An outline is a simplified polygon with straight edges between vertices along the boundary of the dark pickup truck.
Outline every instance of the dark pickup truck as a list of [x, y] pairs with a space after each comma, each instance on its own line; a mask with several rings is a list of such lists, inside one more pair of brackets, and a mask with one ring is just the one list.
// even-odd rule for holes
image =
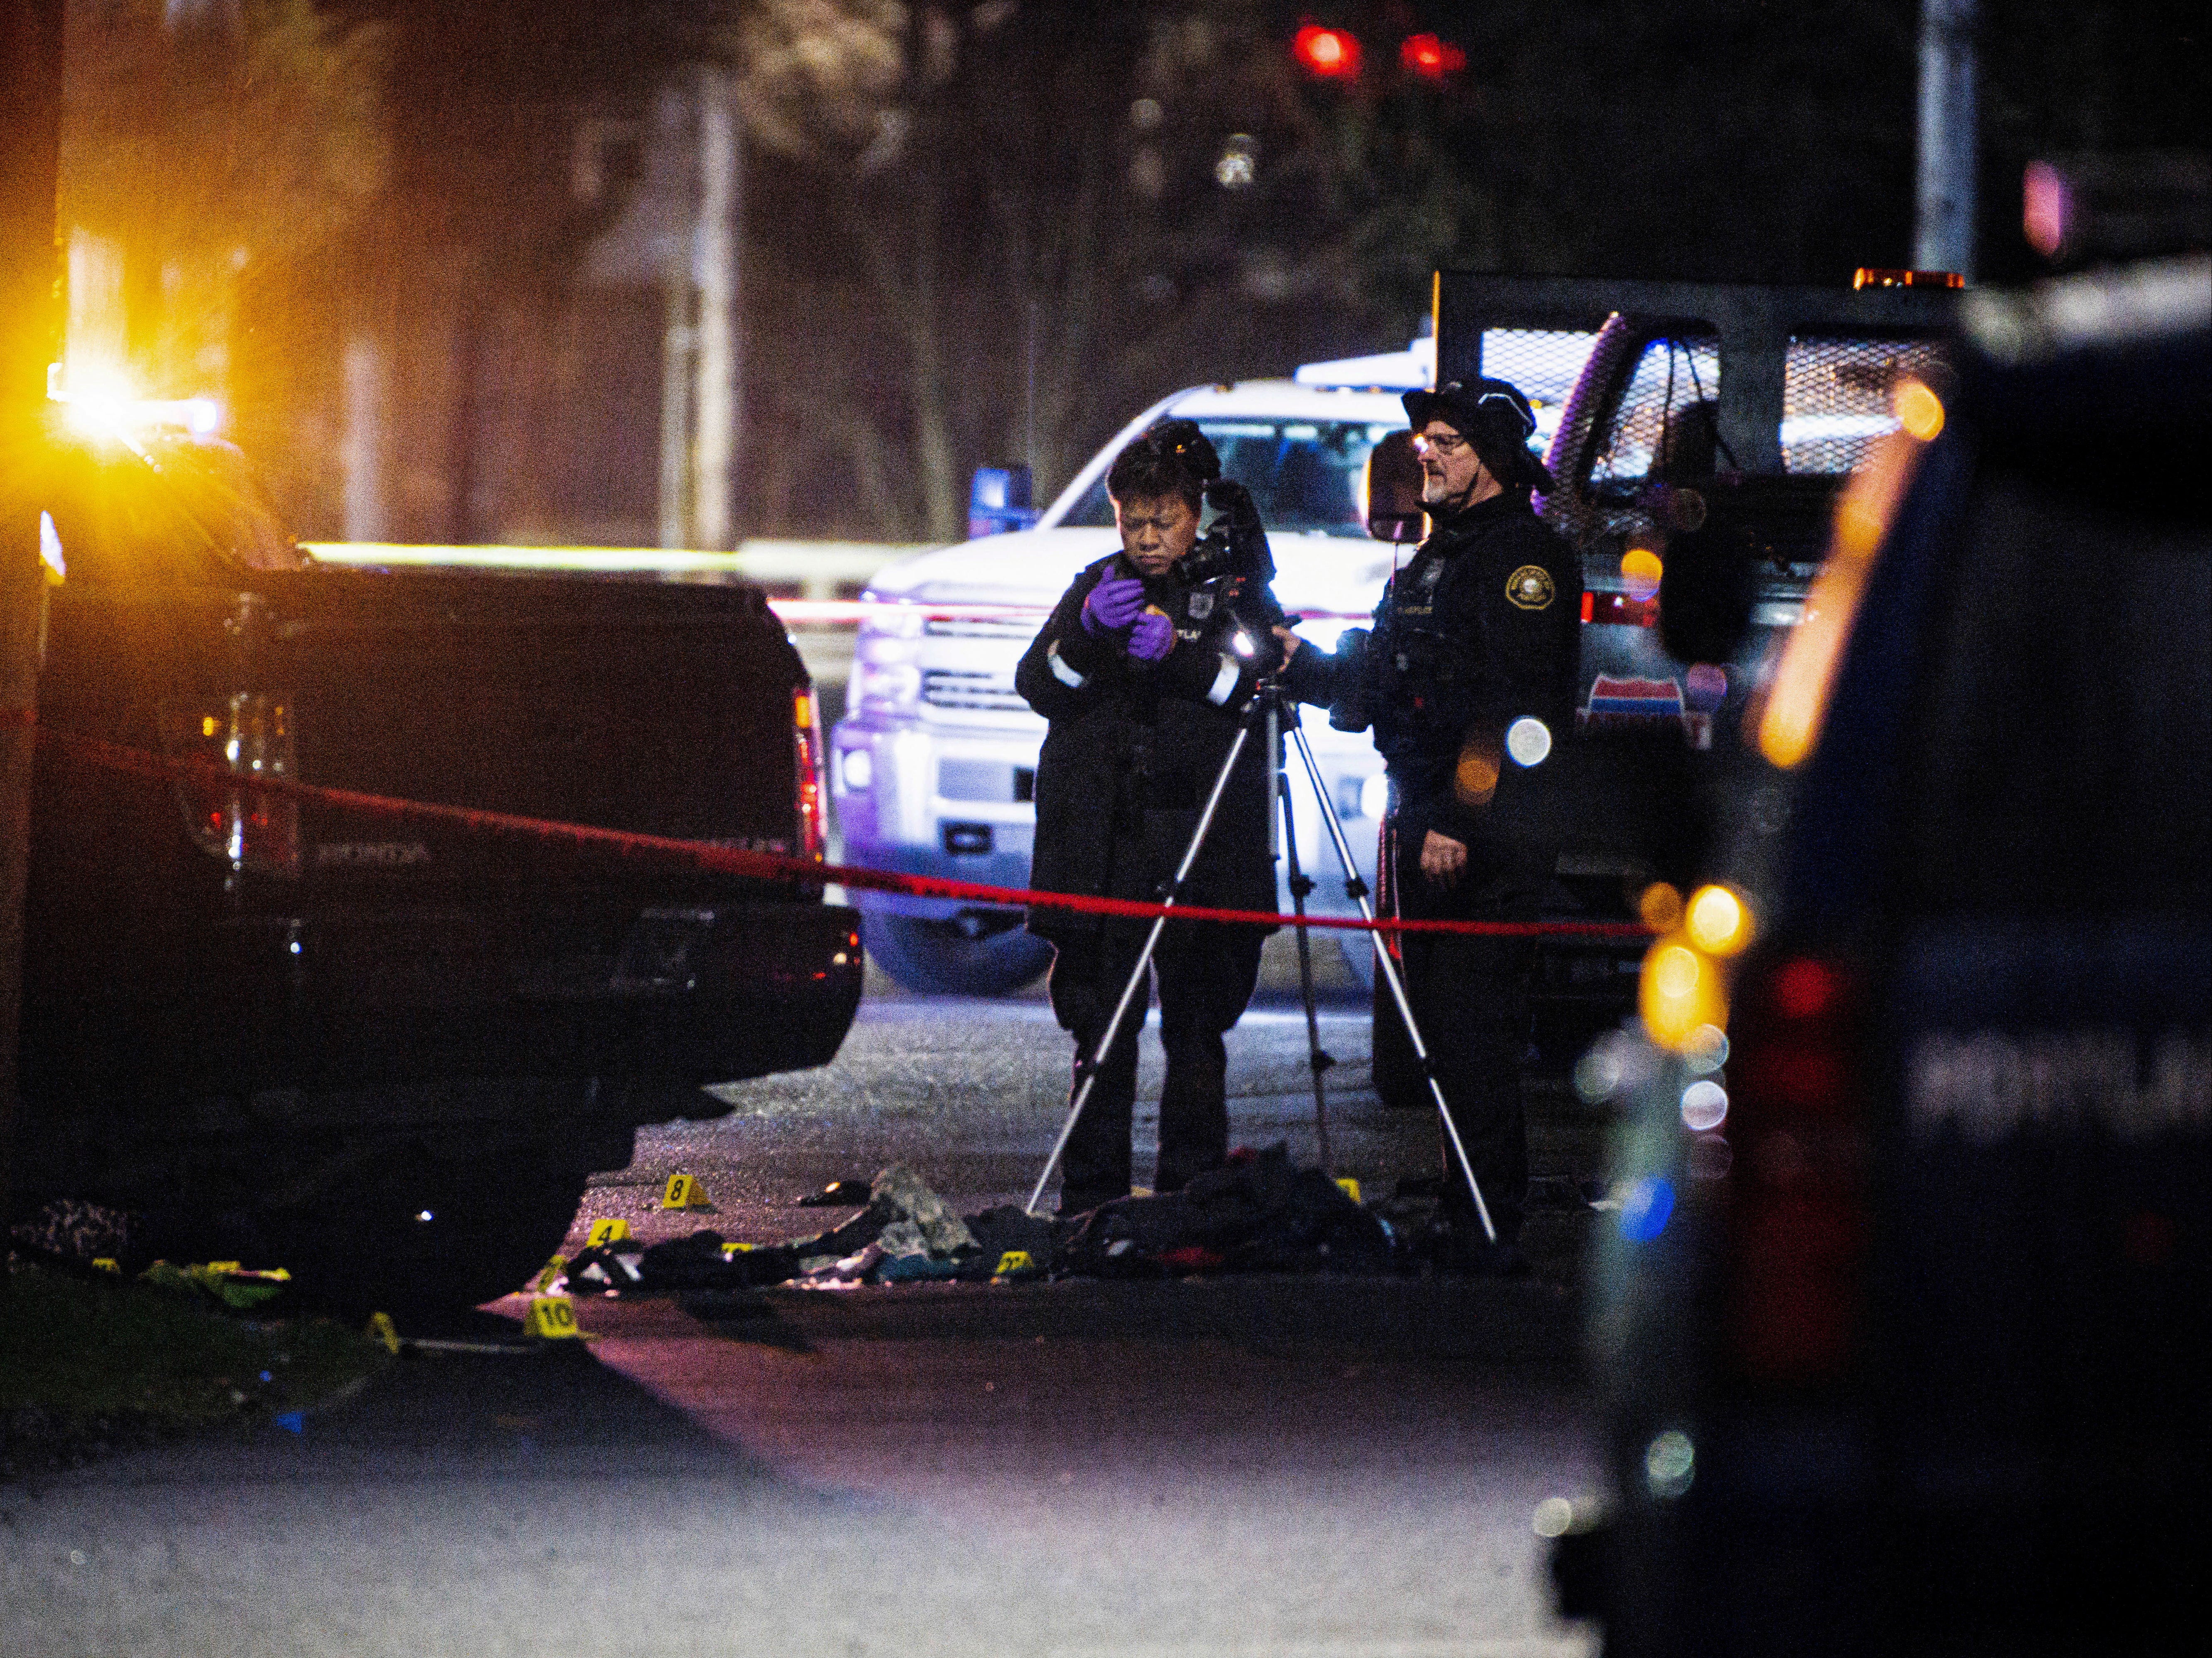
[[[1437, 375], [1443, 381], [1484, 374], [1543, 386], [1565, 354], [1583, 364], [1562, 404], [1543, 411], [1555, 489], [1540, 507], [1581, 555], [1583, 582], [1578, 732], [1533, 770], [1508, 776], [1524, 819], [1559, 850], [1557, 877], [1566, 919], [1626, 917], [1654, 877], [1686, 884], [1703, 868], [1755, 863], [1781, 823], [1781, 795], [1741, 737], [1741, 722], [1803, 610], [1846, 477], [1899, 422], [1899, 398], [1917, 380], [1941, 382], [1959, 293], [1905, 273], [1863, 273], [1861, 284], [1823, 287], [1494, 276], [1443, 271], [1437, 279]], [[1546, 1047], [1569, 1054], [1626, 1010], [1641, 960], [1641, 946], [1571, 939], [1549, 941], [1541, 954], [1536, 1000]]]
[[[232, 451], [179, 439], [58, 451], [40, 493], [51, 518], [49, 584], [27, 919], [17, 1196], [89, 1198], [142, 1217], [139, 1248], [285, 1266], [338, 1302], [470, 1304], [515, 1287], [559, 1242], [592, 1172], [627, 1165], [638, 1124], [726, 1111], [702, 1086], [827, 1062], [854, 1018], [863, 974], [854, 915], [804, 878], [772, 882], [705, 872], [634, 852], [228, 785], [258, 774], [407, 800], [818, 858], [823, 838], [819, 726], [805, 670], [759, 590], [748, 586], [315, 568], [282, 531]], [[186, 778], [118, 768], [100, 745], [206, 764]]]

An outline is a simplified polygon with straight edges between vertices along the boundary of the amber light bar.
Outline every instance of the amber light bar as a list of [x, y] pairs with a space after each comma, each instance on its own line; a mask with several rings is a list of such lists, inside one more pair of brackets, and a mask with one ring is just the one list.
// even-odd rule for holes
[[1963, 274], [1953, 271], [1892, 269], [1862, 267], [1856, 270], [1852, 285], [1855, 290], [1870, 288], [1933, 288], [1959, 289], [1965, 287]]

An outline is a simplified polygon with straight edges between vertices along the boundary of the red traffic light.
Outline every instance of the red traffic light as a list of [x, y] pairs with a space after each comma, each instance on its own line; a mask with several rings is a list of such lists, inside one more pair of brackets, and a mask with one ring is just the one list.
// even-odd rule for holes
[[1403, 70], [1425, 79], [1439, 80], [1465, 69], [1468, 59], [1464, 49], [1443, 40], [1434, 33], [1422, 33], [1407, 37], [1401, 44], [1400, 59]]
[[1346, 79], [1356, 77], [1359, 70], [1361, 49], [1358, 38], [1347, 31], [1309, 23], [1297, 31], [1292, 40], [1293, 54], [1303, 69], [1316, 77]]

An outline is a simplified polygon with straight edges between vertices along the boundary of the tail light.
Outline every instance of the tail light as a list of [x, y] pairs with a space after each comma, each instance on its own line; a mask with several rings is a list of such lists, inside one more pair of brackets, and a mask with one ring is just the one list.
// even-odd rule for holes
[[297, 801], [272, 790], [254, 787], [244, 779], [287, 780], [295, 774], [296, 756], [290, 699], [280, 693], [240, 693], [167, 713], [167, 747], [172, 755], [197, 763], [194, 771], [179, 783], [179, 795], [191, 834], [203, 850], [231, 864], [232, 868], [295, 878], [301, 865]]
[[1757, 964], [1736, 987], [1729, 1068], [1729, 1333], [1742, 1376], [1752, 1382], [1790, 1386], [1814, 1384], [1840, 1376], [1850, 1363], [1858, 1332], [1866, 1249], [1865, 1132], [1859, 1051], [1860, 1010], [1856, 981], [1840, 964], [1821, 957], [1787, 956]]
[[812, 861], [823, 861], [826, 855], [827, 838], [826, 808], [822, 780], [822, 762], [824, 750], [818, 706], [809, 685], [801, 684], [793, 689], [793, 721], [795, 751], [795, 797], [800, 855]]

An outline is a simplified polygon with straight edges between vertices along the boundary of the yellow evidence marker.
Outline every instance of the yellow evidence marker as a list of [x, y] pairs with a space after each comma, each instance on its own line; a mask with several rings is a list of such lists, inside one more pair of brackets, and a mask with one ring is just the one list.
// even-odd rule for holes
[[660, 1204], [661, 1210], [708, 1209], [713, 1206], [703, 1187], [694, 1175], [677, 1173], [669, 1177]]
[[399, 1353], [401, 1342], [394, 1323], [388, 1313], [380, 1311], [373, 1314], [368, 1321], [367, 1332], [370, 1338], [380, 1342], [395, 1357]]
[[524, 1325], [525, 1336], [542, 1339], [578, 1339], [581, 1334], [576, 1321], [573, 1300], [567, 1296], [534, 1295], [531, 1297]]
[[1362, 1203], [1360, 1186], [1355, 1177], [1336, 1177], [1335, 1184], [1355, 1205]]
[[994, 1278], [1004, 1278], [1036, 1270], [1030, 1252], [1018, 1249], [1004, 1251], [994, 1270]]
[[592, 1223], [587, 1234], [586, 1243], [589, 1248], [599, 1248], [629, 1237], [629, 1226], [627, 1220], [619, 1217], [601, 1218]]
[[551, 1256], [535, 1280], [534, 1289], [538, 1293], [550, 1293], [553, 1284], [560, 1277], [568, 1258], [562, 1254], [556, 1254]]

